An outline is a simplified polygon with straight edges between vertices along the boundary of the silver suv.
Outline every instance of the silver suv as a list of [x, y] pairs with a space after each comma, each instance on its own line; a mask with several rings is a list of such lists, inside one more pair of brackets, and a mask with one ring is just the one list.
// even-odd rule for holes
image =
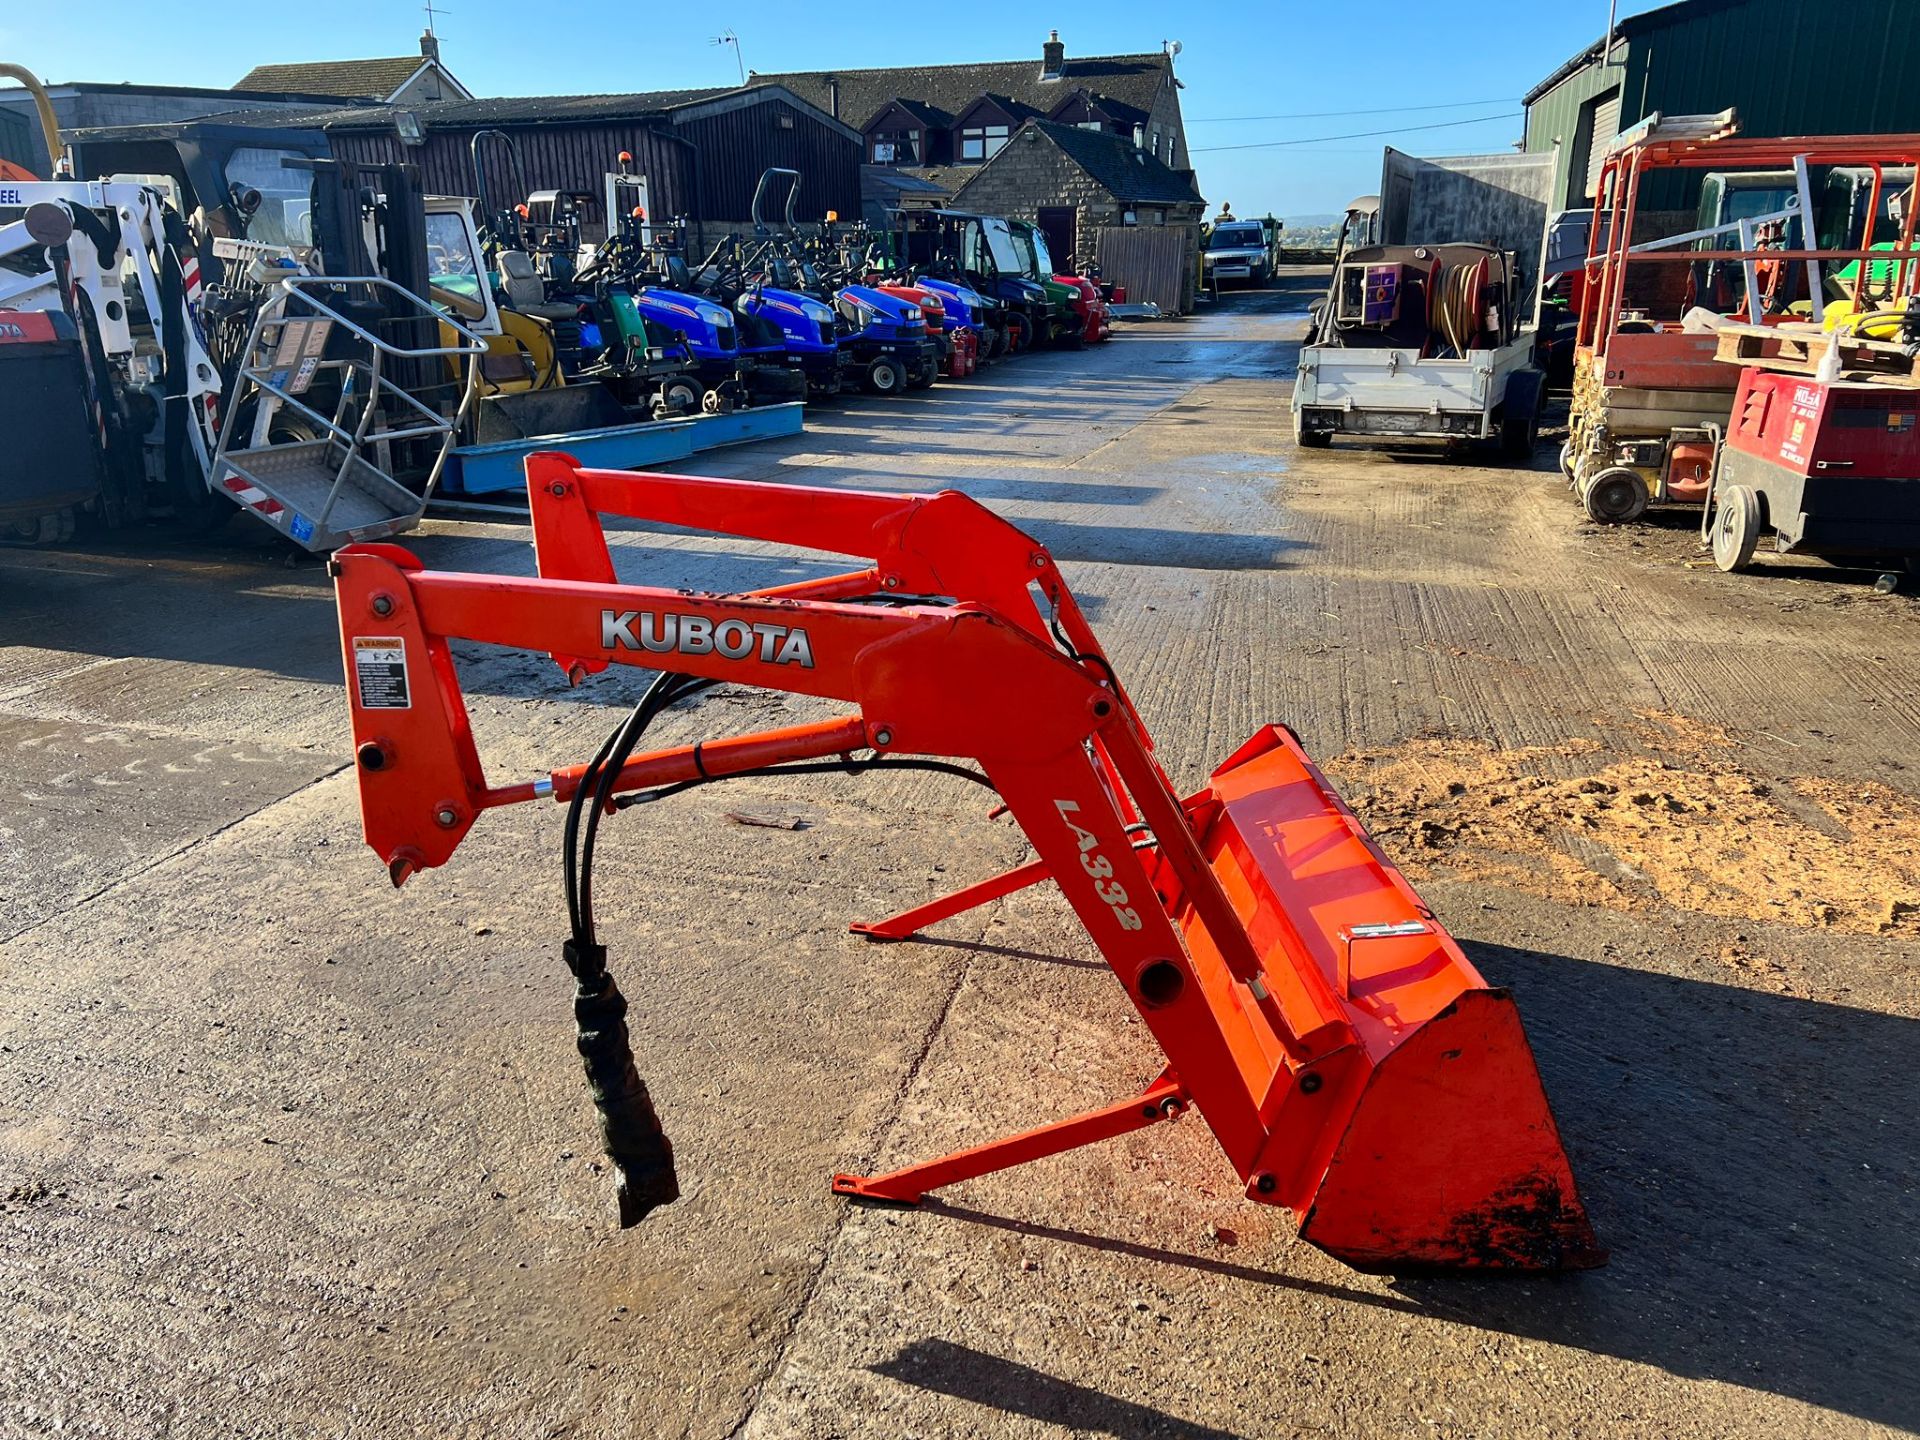
[[1230, 281], [1242, 281], [1256, 285], [1264, 283], [1271, 276], [1271, 260], [1263, 227], [1259, 222], [1222, 221], [1215, 225], [1207, 239], [1203, 259], [1205, 279], [1214, 286]]

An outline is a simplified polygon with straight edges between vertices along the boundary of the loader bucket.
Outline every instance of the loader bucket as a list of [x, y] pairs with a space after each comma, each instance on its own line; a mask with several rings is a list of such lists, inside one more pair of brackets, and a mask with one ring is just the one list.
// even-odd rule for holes
[[[1506, 991], [1489, 986], [1285, 730], [1268, 726], [1216, 771], [1206, 792], [1188, 803], [1206, 859], [1245, 924], [1283, 1009], [1308, 1017], [1303, 997], [1317, 970], [1353, 1031], [1351, 1053], [1314, 1098], [1328, 1102], [1296, 1123], [1275, 1112], [1265, 1150], [1249, 1174], [1248, 1196], [1297, 1210], [1303, 1238], [1361, 1270], [1585, 1268], [1605, 1263], [1581, 1203], [1520, 1019]], [[1197, 960], [1211, 950], [1212, 940], [1189, 906], [1171, 907]], [[1289, 1075], [1282, 1066], [1270, 1097], [1279, 1096]]]

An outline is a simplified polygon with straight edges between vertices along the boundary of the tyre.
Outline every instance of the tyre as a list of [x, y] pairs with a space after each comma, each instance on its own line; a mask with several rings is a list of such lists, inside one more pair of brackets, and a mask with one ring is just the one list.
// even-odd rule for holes
[[24, 547], [61, 544], [71, 541], [74, 537], [77, 525], [76, 512], [70, 505], [40, 516], [15, 519], [0, 527], [0, 544]]
[[1314, 448], [1323, 449], [1331, 446], [1332, 434], [1324, 432], [1306, 430], [1303, 414], [1296, 413], [1294, 417], [1294, 438], [1297, 446], [1304, 448]]
[[869, 364], [863, 378], [863, 387], [871, 394], [882, 396], [894, 396], [903, 392], [907, 384], [907, 376], [904, 368], [899, 361], [890, 356], [881, 356]]
[[1499, 437], [1501, 455], [1509, 462], [1523, 465], [1530, 462], [1538, 439], [1539, 417], [1545, 377], [1537, 368], [1518, 371], [1509, 378], [1503, 406]]
[[1744, 569], [1750, 564], [1758, 542], [1763, 519], [1763, 507], [1760, 495], [1751, 486], [1731, 485], [1717, 491], [1717, 505], [1711, 528], [1711, 552], [1717, 568], [1729, 573]]
[[660, 388], [660, 398], [667, 412], [674, 415], [690, 414], [700, 409], [702, 397], [698, 386], [691, 380], [683, 376], [667, 379]]
[[1581, 485], [1581, 499], [1587, 515], [1596, 522], [1607, 524], [1625, 524], [1640, 519], [1650, 504], [1650, 494], [1646, 481], [1637, 471], [1624, 467], [1613, 467], [1597, 472]]

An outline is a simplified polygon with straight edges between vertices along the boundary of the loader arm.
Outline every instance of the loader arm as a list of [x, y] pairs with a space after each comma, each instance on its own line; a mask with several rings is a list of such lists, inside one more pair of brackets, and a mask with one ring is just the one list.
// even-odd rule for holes
[[[920, 495], [782, 486], [735, 480], [588, 470], [562, 454], [538, 454], [528, 460], [528, 487], [538, 569], [542, 577], [612, 581], [617, 578], [601, 518], [608, 515], [866, 559], [870, 567], [762, 593], [799, 599], [825, 599], [873, 594], [950, 597], [978, 602], [1047, 643], [1048, 620], [1056, 618], [1077, 653], [1106, 658], [1045, 547], [956, 490]], [[587, 673], [603, 666], [583, 661]]]
[[[584, 470], [561, 455], [528, 459], [541, 576], [514, 578], [433, 572], [395, 545], [349, 546], [334, 561], [365, 834], [396, 882], [446, 861], [483, 810], [547, 796], [581, 805], [589, 766], [495, 787], [481, 769], [450, 645], [470, 640], [553, 654], [578, 675], [616, 664], [845, 701], [857, 709], [838, 719], [633, 755], [595, 776], [594, 812], [618, 791], [647, 792], [870, 750], [879, 765], [929, 757], [976, 761], [1034, 848], [1037, 860], [937, 907], [941, 916], [1047, 877], [1058, 886], [1169, 1061], [1135, 1100], [887, 1176], [835, 1176], [841, 1194], [894, 1201], [1198, 1109], [1252, 1199], [1295, 1209], [1307, 1238], [1357, 1265], [1552, 1268], [1600, 1259], [1511, 1000], [1483, 980], [1283, 730], [1263, 730], [1186, 801], [1171, 791], [1142, 727], [1044, 550], [962, 494], [908, 497]], [[606, 512], [868, 558], [873, 568], [742, 596], [620, 584], [599, 521]], [[1069, 640], [1058, 645], [1029, 584], [1036, 583]]]

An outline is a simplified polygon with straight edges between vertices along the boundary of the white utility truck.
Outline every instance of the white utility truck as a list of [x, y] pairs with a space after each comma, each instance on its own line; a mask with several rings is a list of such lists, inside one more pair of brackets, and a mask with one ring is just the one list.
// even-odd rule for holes
[[1521, 319], [1533, 306], [1518, 295], [1512, 253], [1478, 244], [1367, 246], [1342, 249], [1327, 296], [1313, 307], [1313, 323], [1301, 353], [1292, 402], [1295, 438], [1302, 446], [1325, 447], [1339, 434], [1380, 442], [1425, 441], [1496, 445], [1506, 458], [1522, 462], [1533, 453], [1545, 378], [1535, 359], [1535, 330]]

